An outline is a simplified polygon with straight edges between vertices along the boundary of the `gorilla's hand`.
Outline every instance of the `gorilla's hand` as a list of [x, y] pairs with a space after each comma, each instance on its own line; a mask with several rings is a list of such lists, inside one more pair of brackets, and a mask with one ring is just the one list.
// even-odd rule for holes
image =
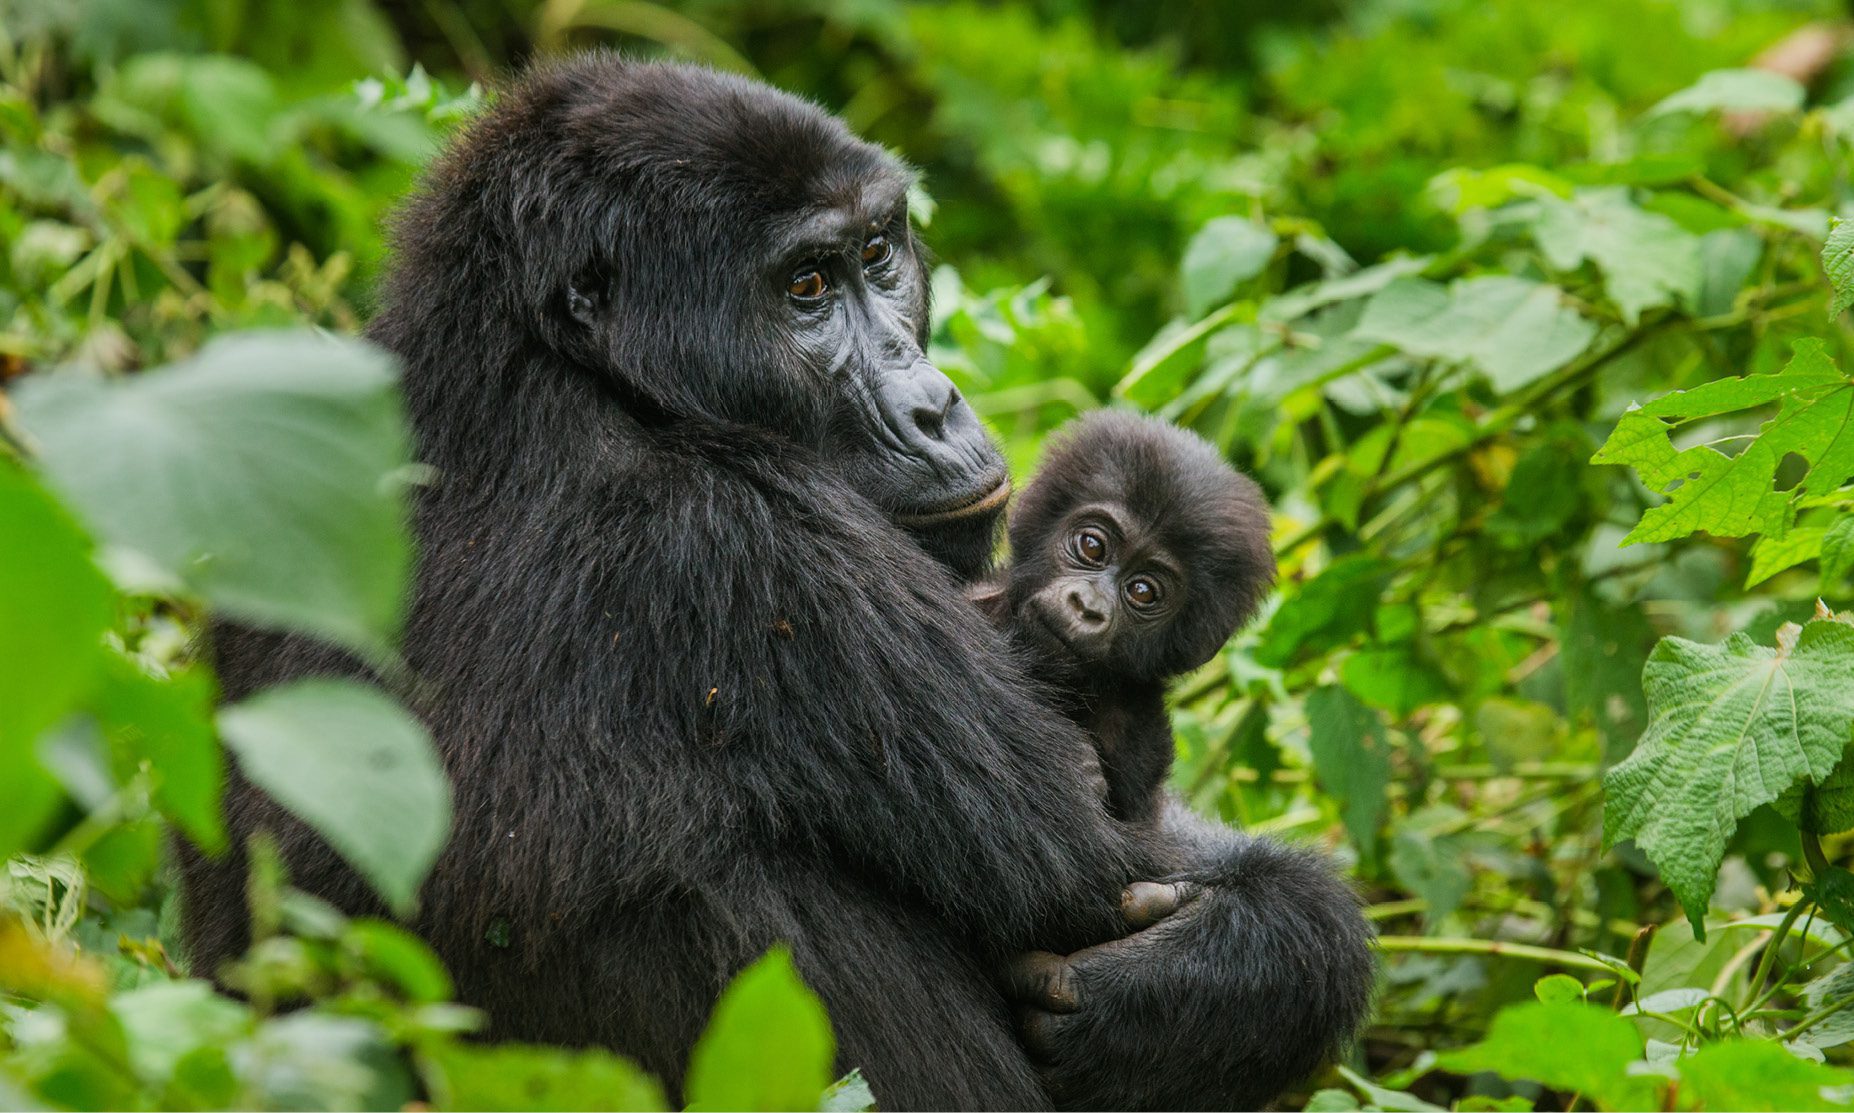
[[1022, 1037], [1058, 1107], [1148, 1109], [1259, 1108], [1301, 1079], [1351, 1038], [1363, 1015], [1371, 985], [1370, 935], [1351, 893], [1317, 857], [1270, 842], [1233, 835], [1207, 867], [1164, 882], [1136, 882], [1125, 890], [1121, 906], [1131, 935], [1064, 956], [1039, 951], [1023, 955], [1010, 966], [1007, 988], [1018, 1005]]

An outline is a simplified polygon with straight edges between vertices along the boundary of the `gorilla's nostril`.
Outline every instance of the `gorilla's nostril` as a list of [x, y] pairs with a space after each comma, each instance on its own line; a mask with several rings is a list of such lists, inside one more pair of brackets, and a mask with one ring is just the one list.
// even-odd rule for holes
[[1100, 624], [1106, 619], [1104, 615], [1089, 605], [1080, 592], [1076, 591], [1070, 591], [1067, 596], [1066, 601], [1079, 622], [1084, 625], [1092, 627]]
[[914, 410], [912, 416], [917, 428], [930, 439], [940, 439], [944, 431], [946, 413], [945, 409], [935, 409], [930, 406], [921, 406]]

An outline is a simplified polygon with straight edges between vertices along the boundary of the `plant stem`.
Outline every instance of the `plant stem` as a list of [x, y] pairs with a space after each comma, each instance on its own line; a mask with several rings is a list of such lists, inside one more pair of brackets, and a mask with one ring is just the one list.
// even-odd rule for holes
[[1580, 953], [1513, 942], [1456, 937], [1380, 936], [1376, 943], [1382, 951], [1440, 954], [1473, 954], [1506, 957], [1609, 974], [1616, 974], [1615, 966]]
[[[1765, 950], [1749, 981], [1745, 997], [1739, 1011], [1748, 1013], [1759, 1001], [1758, 991], [1775, 963], [1780, 946], [1803, 911], [1811, 902], [1799, 899], [1786, 912], [1767, 941]], [[1805, 844], [1810, 837], [1804, 834]]]

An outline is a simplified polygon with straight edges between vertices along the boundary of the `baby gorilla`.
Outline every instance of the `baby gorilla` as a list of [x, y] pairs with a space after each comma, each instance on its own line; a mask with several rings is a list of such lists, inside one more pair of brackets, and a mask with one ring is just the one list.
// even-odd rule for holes
[[1165, 422], [1124, 412], [1099, 410], [1060, 430], [1037, 475], [1023, 491], [1009, 521], [1012, 566], [975, 590], [972, 598], [1027, 656], [1033, 678], [1047, 686], [1070, 718], [1091, 733], [1106, 780], [1108, 810], [1123, 821], [1146, 822], [1156, 815], [1175, 746], [1163, 698], [1165, 682], [1205, 663], [1252, 614], [1274, 579], [1268, 507], [1257, 485], [1233, 470], [1205, 440]]

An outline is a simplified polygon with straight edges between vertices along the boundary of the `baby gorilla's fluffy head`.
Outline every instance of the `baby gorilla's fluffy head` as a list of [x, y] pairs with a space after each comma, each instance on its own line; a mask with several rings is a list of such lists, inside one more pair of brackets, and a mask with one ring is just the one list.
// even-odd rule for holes
[[1030, 636], [1088, 669], [1144, 681], [1171, 677], [1202, 665], [1251, 615], [1274, 581], [1275, 567], [1269, 536], [1269, 509], [1257, 485], [1230, 467], [1213, 447], [1197, 436], [1160, 420], [1120, 411], [1100, 411], [1078, 419], [1056, 435], [1037, 475], [1022, 493], [1009, 519], [1012, 565], [1006, 591], [1009, 609]]

